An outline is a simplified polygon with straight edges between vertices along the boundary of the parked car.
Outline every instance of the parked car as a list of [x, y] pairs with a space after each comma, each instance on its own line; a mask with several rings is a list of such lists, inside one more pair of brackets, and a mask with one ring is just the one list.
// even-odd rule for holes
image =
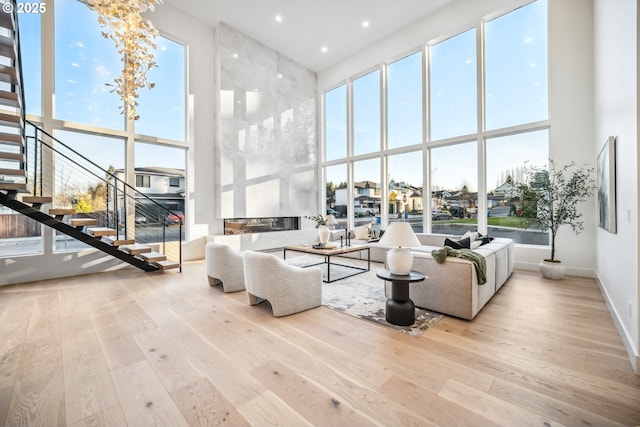
[[461, 218], [461, 219], [467, 217], [467, 210], [466, 208], [461, 206], [454, 205], [449, 208], [449, 211], [452, 216], [452, 217]]
[[138, 224], [146, 224], [147, 220], [146, 216], [140, 214], [136, 214], [135, 217], [135, 223]]
[[452, 215], [450, 213], [442, 211], [432, 210], [432, 221], [447, 220], [452, 219]]
[[166, 225], [177, 224], [181, 222], [179, 221], [184, 221], [184, 214], [180, 211], [176, 211], [169, 213], [165, 216], [164, 220], [164, 224]]
[[336, 218], [342, 217], [343, 215], [339, 212], [334, 209], [330, 208], [327, 208], [326, 214], [328, 215], [332, 215]]
[[360, 205], [355, 205], [354, 208], [354, 216], [359, 217], [366, 216], [370, 216], [377, 213], [375, 209], [367, 207]]

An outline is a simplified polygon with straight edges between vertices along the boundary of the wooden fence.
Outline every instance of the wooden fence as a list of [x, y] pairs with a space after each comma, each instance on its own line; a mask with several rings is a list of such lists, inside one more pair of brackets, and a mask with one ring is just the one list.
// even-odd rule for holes
[[30, 218], [20, 214], [0, 214], [0, 239], [7, 238], [35, 237], [41, 235], [41, 224], [38, 222]]

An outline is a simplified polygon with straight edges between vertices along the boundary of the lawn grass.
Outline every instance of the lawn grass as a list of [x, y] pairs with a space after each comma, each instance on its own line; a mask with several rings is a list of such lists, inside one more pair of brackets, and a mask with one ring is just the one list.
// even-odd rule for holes
[[[509, 217], [488, 217], [488, 226], [495, 226], [506, 227], [521, 228], [522, 226], [522, 218], [513, 216]], [[456, 224], [477, 224], [477, 218], [466, 218], [464, 219], [455, 219], [444, 221], [437, 221], [441, 224], [443, 223]]]

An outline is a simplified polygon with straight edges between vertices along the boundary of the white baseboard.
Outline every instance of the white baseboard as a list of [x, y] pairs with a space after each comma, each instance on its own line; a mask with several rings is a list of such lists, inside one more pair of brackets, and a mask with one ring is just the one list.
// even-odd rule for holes
[[615, 326], [621, 338], [628, 355], [632, 367], [636, 375], [640, 375], [640, 354], [638, 354], [638, 349], [634, 348], [633, 341], [630, 336], [623, 323], [619, 314], [611, 302], [611, 299], [599, 276], [596, 276], [596, 281], [603, 295], [603, 297], [611, 315]]

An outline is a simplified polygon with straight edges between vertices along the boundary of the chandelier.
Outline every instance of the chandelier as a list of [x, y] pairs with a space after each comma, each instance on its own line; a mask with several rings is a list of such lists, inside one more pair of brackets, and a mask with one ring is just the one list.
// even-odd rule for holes
[[98, 14], [98, 23], [105, 29], [102, 33], [103, 37], [110, 39], [114, 42], [117, 50], [122, 57], [123, 65], [122, 74], [114, 80], [114, 84], [108, 83], [106, 85], [114, 88], [110, 91], [117, 93], [124, 103], [120, 106], [121, 114], [127, 113], [128, 118], [132, 120], [138, 120], [139, 116], [136, 111], [138, 95], [138, 89], [145, 88], [151, 89], [156, 85], [147, 80], [147, 72], [158, 65], [153, 60], [153, 52], [156, 48], [155, 40], [159, 33], [149, 20], [144, 19], [141, 15], [145, 12], [154, 10], [155, 4], [160, 4], [163, 0], [86, 0], [86, 4]]

